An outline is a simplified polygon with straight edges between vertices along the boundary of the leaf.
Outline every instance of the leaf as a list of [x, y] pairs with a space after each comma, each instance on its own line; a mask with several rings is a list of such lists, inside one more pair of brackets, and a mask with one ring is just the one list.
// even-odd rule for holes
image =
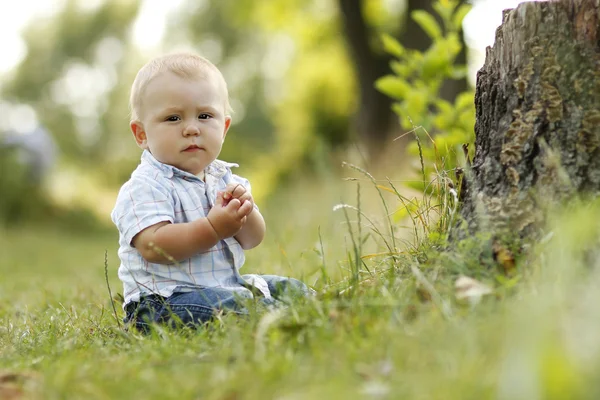
[[400, 116], [404, 115], [405, 111], [405, 107], [404, 107], [403, 103], [402, 103], [397, 102], [392, 104], [392, 110], [396, 115]]
[[387, 256], [391, 256], [403, 254], [406, 254], [406, 252], [383, 252], [379, 253], [376, 253], [368, 254], [361, 256], [361, 259], [366, 260], [364, 259], [369, 259], [378, 257]]
[[410, 87], [406, 81], [402, 79], [391, 75], [387, 75], [376, 80], [375, 87], [381, 92], [391, 97], [401, 99], [405, 98], [410, 90]]
[[459, 67], [452, 67], [450, 74], [450, 78], [457, 80], [460, 79], [466, 78], [467, 74], [468, 76], [468, 71], [467, 67], [463, 66]]
[[502, 269], [504, 273], [508, 276], [514, 276], [516, 272], [516, 264], [513, 253], [507, 248], [498, 242], [494, 242], [493, 247], [494, 257]]
[[416, 10], [411, 13], [411, 16], [416, 23], [422, 28], [429, 37], [433, 39], [437, 39], [442, 36], [442, 32], [441, 28], [433, 16], [425, 11], [421, 10]]
[[486, 285], [472, 278], [463, 275], [458, 278], [455, 283], [456, 294], [456, 298], [460, 300], [467, 300], [472, 303], [476, 303], [480, 301], [481, 297], [493, 293], [493, 289]]
[[[392, 215], [393, 221], [398, 222], [404, 218], [410, 215], [414, 215], [418, 210], [420, 205], [416, 200], [413, 202], [409, 202], [399, 207]], [[422, 184], [417, 190], [424, 191], [424, 186], [422, 182], [416, 182]], [[409, 183], [415, 183], [413, 182], [409, 182]]]
[[38, 376], [28, 373], [21, 373], [4, 371], [0, 371], [0, 399], [11, 400], [15, 400], [23, 398], [24, 393], [23, 392], [22, 387], [30, 381], [35, 379]]
[[401, 62], [394, 60], [390, 61], [390, 66], [393, 72], [399, 77], [407, 77], [411, 76], [411, 74], [414, 68], [411, 68], [411, 67], [410, 63], [405, 62]]
[[405, 48], [400, 44], [398, 40], [389, 35], [384, 33], [381, 37], [384, 49], [387, 52], [398, 58], [402, 58], [405, 53]]
[[388, 187], [381, 185], [376, 185], [377, 187], [378, 188], [385, 191], [392, 193], [392, 194], [396, 194], [396, 192], [392, 189]]
[[472, 92], [463, 92], [456, 97], [455, 104], [455, 108], [458, 110], [462, 110], [474, 108], [474, 104], [475, 102], [474, 97], [474, 93]]
[[432, 296], [428, 289], [426, 288], [422, 285], [418, 285], [416, 289], [416, 292], [418, 297], [420, 301], [424, 303], [428, 302], [432, 300]]
[[446, 100], [439, 98], [440, 99], [435, 99], [434, 104], [442, 114], [452, 114], [454, 111], [453, 105], [449, 102]]
[[425, 114], [428, 104], [428, 93], [423, 90], [412, 90], [409, 97], [407, 97], [404, 104], [406, 108], [407, 116], [413, 119], [422, 118]]
[[450, 1], [443, 1], [435, 2], [431, 5], [436, 12], [441, 18], [444, 22], [446, 27], [451, 21], [453, 11], [456, 6], [456, 0]]
[[433, 46], [425, 53], [425, 57], [423, 61], [421, 73], [422, 73], [422, 78], [427, 81], [437, 85], [439, 81], [443, 80], [444, 75], [448, 75], [446, 72], [451, 64], [448, 58], [448, 54], [437, 46]]

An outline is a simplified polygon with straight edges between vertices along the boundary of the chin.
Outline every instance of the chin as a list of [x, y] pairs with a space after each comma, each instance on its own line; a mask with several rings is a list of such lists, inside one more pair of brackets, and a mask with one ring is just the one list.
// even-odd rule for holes
[[200, 173], [204, 170], [204, 167], [190, 167], [192, 168], [188, 168], [184, 169], [185, 171], [194, 175], [196, 175]]

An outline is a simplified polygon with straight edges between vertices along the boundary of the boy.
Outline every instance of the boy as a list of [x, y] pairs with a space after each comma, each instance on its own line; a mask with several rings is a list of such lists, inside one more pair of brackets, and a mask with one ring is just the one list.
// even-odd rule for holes
[[246, 312], [238, 303], [240, 298], [260, 297], [262, 303], [273, 304], [275, 296], [285, 290], [305, 294], [310, 291], [301, 281], [276, 276], [240, 275], [238, 271], [244, 262], [244, 250], [260, 245], [265, 233], [265, 222], [252, 197], [249, 181], [231, 173], [231, 168], [238, 165], [217, 160], [231, 122], [227, 85], [220, 71], [209, 61], [197, 55], [184, 53], [162, 56], [150, 61], [138, 72], [131, 89], [130, 105], [132, 114], [130, 127], [137, 144], [143, 151], [140, 164], [121, 189], [111, 216], [120, 233], [119, 255], [121, 262], [118, 274], [124, 285], [126, 321], [134, 323], [139, 330], [146, 331], [150, 322], [170, 322], [179, 319], [186, 325], [206, 323], [219, 311]]

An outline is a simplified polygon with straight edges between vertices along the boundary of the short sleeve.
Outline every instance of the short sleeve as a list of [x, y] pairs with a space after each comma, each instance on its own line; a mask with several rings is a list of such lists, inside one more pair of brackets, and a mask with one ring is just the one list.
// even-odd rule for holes
[[[251, 185], [249, 181], [247, 179], [232, 173], [230, 170], [227, 173], [224, 178], [226, 184], [232, 183], [236, 184], [240, 184], [244, 186], [248, 192], [252, 193]], [[258, 207], [255, 202], [254, 207], [258, 211]]]
[[111, 213], [111, 217], [113, 222], [126, 242], [131, 245], [132, 240], [138, 233], [147, 228], [160, 222], [166, 221], [174, 223], [174, 204], [170, 192], [164, 187], [160, 185], [157, 181], [140, 177], [136, 177], [127, 182], [121, 189], [118, 196], [115, 207]]

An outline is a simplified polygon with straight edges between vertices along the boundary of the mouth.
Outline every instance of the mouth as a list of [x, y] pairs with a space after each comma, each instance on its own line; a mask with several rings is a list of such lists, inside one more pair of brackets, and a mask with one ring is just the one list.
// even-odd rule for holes
[[193, 144], [182, 150], [185, 152], [194, 152], [198, 151], [203, 150], [203, 148], [197, 145]]

